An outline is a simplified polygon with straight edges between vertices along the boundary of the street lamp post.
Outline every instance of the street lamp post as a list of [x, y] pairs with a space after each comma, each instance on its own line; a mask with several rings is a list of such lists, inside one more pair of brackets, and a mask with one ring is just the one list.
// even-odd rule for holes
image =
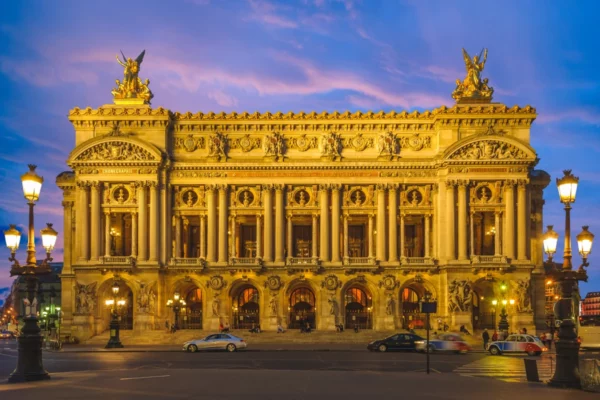
[[507, 287], [506, 283], [502, 282], [500, 286], [500, 290], [502, 295], [502, 301], [501, 299], [502, 307], [500, 317], [500, 321], [498, 325], [498, 329], [503, 332], [508, 332], [509, 326], [507, 318], [508, 316], [506, 308], [506, 306], [508, 302], [506, 298], [506, 293]]
[[498, 301], [495, 299], [493, 299], [492, 302], [492, 304], [494, 307], [493, 324], [495, 330], [496, 328], [496, 321], [497, 307]]
[[43, 178], [35, 173], [36, 166], [29, 164], [29, 171], [21, 177], [24, 196], [28, 200], [29, 210], [28, 242], [26, 263], [22, 267], [16, 258], [16, 251], [19, 247], [21, 235], [14, 224], [4, 232], [6, 243], [12, 254], [8, 260], [12, 262], [10, 276], [24, 276], [27, 295], [24, 301], [25, 309], [23, 316], [24, 325], [21, 334], [18, 339], [18, 355], [16, 368], [7, 380], [12, 383], [17, 382], [33, 381], [50, 379], [49, 375], [44, 369], [42, 359], [42, 338], [38, 324], [37, 295], [39, 283], [38, 276], [52, 272], [49, 264], [52, 260], [51, 253], [55, 245], [58, 233], [52, 228], [52, 224], [41, 230], [43, 246], [47, 254], [46, 258], [38, 266], [35, 253], [34, 209], [35, 203], [39, 199]]
[[562, 267], [551, 260], [556, 252], [557, 244], [559, 235], [549, 225], [543, 239], [544, 249], [548, 257], [548, 263], [551, 277], [559, 284], [560, 298], [554, 306], [555, 316], [560, 322], [556, 347], [556, 368], [555, 373], [548, 385], [558, 387], [581, 388], [579, 373], [579, 346], [573, 312], [573, 292], [577, 289], [578, 281], [587, 281], [587, 274], [585, 268], [589, 266], [587, 260], [591, 250], [594, 235], [588, 231], [588, 226], [584, 226], [582, 231], [577, 237], [579, 253], [582, 257], [582, 264], [577, 271], [573, 270], [572, 263], [570, 218], [571, 204], [575, 202], [575, 197], [579, 178], [572, 175], [570, 170], [565, 170], [563, 178], [557, 179], [557, 184], [561, 203], [564, 203], [565, 215], [565, 232], [564, 255]]
[[185, 307], [186, 303], [181, 297], [179, 293], [175, 291], [173, 298], [174, 299], [169, 299], [167, 302], [167, 307], [172, 308], [174, 313], [174, 329], [175, 331], [179, 329], [179, 313], [182, 307]]
[[117, 282], [114, 282], [112, 287], [113, 299], [107, 299], [105, 303], [107, 307], [110, 307], [111, 316], [110, 327], [110, 337], [108, 342], [105, 348], [123, 348], [119, 335], [120, 328], [119, 319], [119, 315], [118, 310], [126, 303], [124, 299], [119, 299], [117, 298], [120, 288]]

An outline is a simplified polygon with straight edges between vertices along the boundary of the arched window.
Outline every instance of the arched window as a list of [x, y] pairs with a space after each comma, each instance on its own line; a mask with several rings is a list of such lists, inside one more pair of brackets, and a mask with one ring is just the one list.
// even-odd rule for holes
[[414, 303], [418, 303], [419, 301], [419, 297], [416, 291], [411, 288], [405, 288], [402, 290], [402, 294], [401, 296], [402, 302]]
[[290, 305], [293, 309], [298, 303], [304, 303], [312, 308], [315, 306], [315, 297], [313, 293], [309, 288], [302, 287], [296, 289], [291, 293], [290, 298]]
[[258, 304], [259, 294], [256, 288], [252, 287], [248, 287], [245, 289], [239, 294], [238, 299], [238, 307], [241, 308], [245, 306], [246, 304], [250, 303], [254, 303]]
[[347, 290], [345, 295], [346, 305], [353, 303], [356, 303], [362, 307], [371, 307], [371, 296], [367, 295], [365, 291], [361, 289], [356, 287], [352, 287]]

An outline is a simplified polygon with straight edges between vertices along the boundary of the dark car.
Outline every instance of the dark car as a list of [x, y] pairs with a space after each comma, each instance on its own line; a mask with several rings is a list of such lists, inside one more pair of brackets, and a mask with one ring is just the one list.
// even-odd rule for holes
[[378, 351], [382, 352], [399, 350], [400, 351], [415, 351], [415, 342], [417, 341], [424, 340], [419, 336], [414, 334], [408, 333], [400, 333], [391, 336], [387, 338], [380, 340], [376, 340], [368, 344], [367, 349], [371, 351]]

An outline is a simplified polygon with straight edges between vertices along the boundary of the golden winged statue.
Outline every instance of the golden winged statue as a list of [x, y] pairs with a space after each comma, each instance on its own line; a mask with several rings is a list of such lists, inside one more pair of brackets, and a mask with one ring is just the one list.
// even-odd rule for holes
[[462, 103], [474, 102], [478, 103], [483, 102], [489, 102], [492, 100], [493, 88], [489, 87], [487, 78], [481, 80], [481, 73], [484, 69], [487, 58], [488, 50], [483, 48], [479, 55], [475, 55], [472, 59], [463, 47], [463, 56], [467, 74], [463, 81], [456, 79], [456, 88], [452, 94], [452, 96], [457, 102]]
[[135, 60], [128, 58], [121, 52], [123, 62], [117, 54], [116, 58], [119, 64], [124, 67], [124, 76], [123, 81], [116, 79], [116, 87], [111, 91], [117, 104], [149, 104], [154, 95], [148, 87], [150, 83], [149, 79], [142, 81], [138, 75], [145, 53], [145, 49]]

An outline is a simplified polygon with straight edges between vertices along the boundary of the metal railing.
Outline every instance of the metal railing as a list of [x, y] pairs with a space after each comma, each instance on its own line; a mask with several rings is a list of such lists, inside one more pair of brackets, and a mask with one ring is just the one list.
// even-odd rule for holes
[[102, 256], [101, 259], [101, 263], [104, 264], [110, 264], [129, 265], [133, 265], [135, 260], [133, 257], [129, 256]]

